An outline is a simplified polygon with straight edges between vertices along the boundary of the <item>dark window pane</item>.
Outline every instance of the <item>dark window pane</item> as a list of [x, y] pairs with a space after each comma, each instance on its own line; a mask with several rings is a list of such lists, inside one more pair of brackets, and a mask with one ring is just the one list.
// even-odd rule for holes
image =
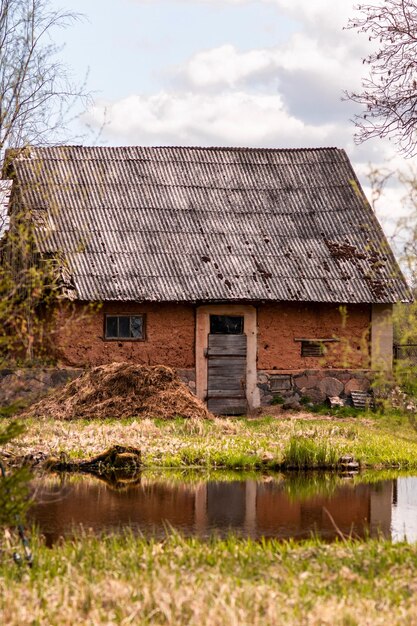
[[119, 332], [118, 337], [121, 338], [130, 338], [130, 317], [126, 316], [119, 316]]
[[143, 318], [140, 316], [133, 316], [130, 318], [131, 322], [131, 337], [134, 338], [143, 338]]
[[210, 315], [210, 334], [243, 334], [243, 316], [236, 316], [214, 315]]
[[143, 323], [143, 316], [139, 315], [134, 316], [124, 315], [119, 316], [106, 316], [106, 328], [105, 337], [111, 339], [142, 339], [144, 334]]
[[106, 319], [106, 337], [109, 338], [117, 338], [118, 334], [117, 330], [118, 326], [117, 321], [117, 317], [115, 316], [107, 316]]

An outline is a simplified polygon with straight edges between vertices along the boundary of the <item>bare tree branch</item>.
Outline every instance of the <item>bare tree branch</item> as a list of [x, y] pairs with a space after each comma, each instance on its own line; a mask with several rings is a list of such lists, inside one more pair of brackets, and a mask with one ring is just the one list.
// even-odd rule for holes
[[[20, 149], [32, 144], [44, 145], [61, 143], [68, 138], [67, 124], [74, 115], [71, 108], [75, 102], [87, 103], [89, 96], [84, 91], [85, 83], [79, 87], [73, 83], [67, 69], [58, 59], [59, 48], [52, 42], [57, 30], [68, 27], [80, 18], [76, 13], [53, 10], [53, 0], [0, 0], [0, 161], [7, 148]], [[12, 180], [0, 181], [0, 364], [8, 360], [33, 359], [35, 350], [41, 355], [47, 322], [45, 317], [61, 290], [59, 284], [60, 276], [56, 259], [45, 259], [39, 255], [30, 222], [19, 197], [19, 188], [12, 185]], [[5, 175], [11, 175], [11, 163], [5, 163], [2, 170]], [[11, 161], [16, 152], [10, 149]]]
[[355, 138], [358, 144], [375, 137], [387, 137], [395, 141], [402, 153], [408, 157], [417, 154], [417, 136], [416, 132], [417, 118], [417, 0], [380, 0], [379, 3], [358, 5], [359, 16], [350, 20], [346, 28], [367, 34], [369, 41], [378, 43], [377, 49], [362, 60], [369, 69], [368, 77], [362, 79], [362, 91], [345, 92], [345, 97], [363, 106], [363, 111], [355, 116], [356, 134]]
[[52, 10], [50, 0], [0, 0], [0, 156], [7, 147], [17, 148], [32, 143], [59, 143], [65, 135], [67, 121], [65, 117], [74, 102], [80, 100], [86, 104], [90, 96], [84, 92], [84, 85], [79, 87], [73, 83], [67, 69], [56, 58], [60, 49], [52, 41], [51, 36], [56, 29], [66, 28], [81, 17], [76, 13]]

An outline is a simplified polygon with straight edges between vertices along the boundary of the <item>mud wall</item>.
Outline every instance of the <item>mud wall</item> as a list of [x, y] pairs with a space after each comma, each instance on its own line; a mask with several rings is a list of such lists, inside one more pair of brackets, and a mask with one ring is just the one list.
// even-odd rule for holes
[[[371, 317], [371, 305], [353, 305], [342, 307], [338, 305], [320, 304], [277, 303], [260, 305], [258, 309], [258, 370], [296, 370], [336, 368], [368, 368], [370, 355], [369, 350], [369, 337]], [[317, 339], [336, 339], [340, 341], [325, 343], [326, 354], [318, 357], [301, 357], [301, 341], [294, 341], [301, 338], [312, 340]]]
[[[94, 309], [82, 304], [63, 306], [56, 312], [51, 335], [51, 348], [60, 365], [76, 367], [94, 366], [115, 361], [123, 361], [150, 365], [165, 364], [189, 373], [185, 378], [194, 379], [195, 357], [195, 328], [196, 310], [193, 304], [159, 304], [109, 303]], [[369, 369], [369, 339], [371, 312], [370, 305], [353, 305], [341, 308], [336, 305], [318, 304], [279, 303], [275, 304], [258, 304], [257, 309], [257, 371], [294, 371], [338, 369]], [[106, 314], [139, 314], [145, 317], [145, 341], [105, 340], [104, 335], [104, 319]], [[339, 340], [325, 343], [326, 352], [323, 356], [301, 357], [301, 339], [315, 340], [328, 338]]]
[[[193, 305], [167, 304], [110, 303], [94, 309], [81, 303], [61, 307], [55, 313], [53, 338], [51, 344], [55, 356], [61, 364], [73, 366], [95, 366], [112, 362], [130, 362], [138, 364], [155, 365], [162, 364], [182, 369], [193, 368], [195, 364], [195, 311]], [[104, 319], [106, 314], [114, 315], [131, 314], [143, 315], [145, 322], [145, 341], [123, 340], [106, 340], [104, 336]]]

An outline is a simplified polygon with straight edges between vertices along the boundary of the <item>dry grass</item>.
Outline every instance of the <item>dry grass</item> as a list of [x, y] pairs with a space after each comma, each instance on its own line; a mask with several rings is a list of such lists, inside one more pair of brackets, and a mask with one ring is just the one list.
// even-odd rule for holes
[[59, 389], [29, 408], [22, 416], [29, 417], [49, 417], [68, 420], [76, 419], [107, 418], [151, 417], [165, 419], [172, 419], [178, 416], [204, 419], [212, 417], [202, 402], [196, 398], [179, 378], [173, 369], [163, 366], [146, 366], [123, 363], [112, 363], [88, 370], [78, 378]]
[[415, 578], [417, 547], [378, 542], [334, 544], [330, 546], [311, 542], [299, 545], [274, 542], [256, 543], [234, 539], [203, 542], [182, 539], [174, 535], [161, 543], [128, 537], [84, 538], [74, 542], [68, 542], [49, 550], [41, 546], [35, 549], [36, 559], [34, 571], [26, 573], [4, 561], [0, 568], [0, 623], [10, 626], [126, 625], [133, 624], [189, 626], [276, 626], [344, 626], [417, 625], [417, 585]]

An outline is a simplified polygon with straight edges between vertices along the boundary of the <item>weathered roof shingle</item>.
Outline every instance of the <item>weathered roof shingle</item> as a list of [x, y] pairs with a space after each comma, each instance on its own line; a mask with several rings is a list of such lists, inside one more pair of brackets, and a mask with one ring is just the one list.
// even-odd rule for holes
[[34, 214], [39, 248], [45, 254], [60, 253], [66, 261], [71, 279], [68, 294], [82, 300], [191, 301], [302, 301], [356, 303], [385, 303], [409, 300], [410, 294], [380, 226], [363, 193], [345, 152], [336, 148], [292, 150], [163, 147], [159, 148], [123, 147], [65, 147], [25, 149], [13, 162], [24, 203]]

